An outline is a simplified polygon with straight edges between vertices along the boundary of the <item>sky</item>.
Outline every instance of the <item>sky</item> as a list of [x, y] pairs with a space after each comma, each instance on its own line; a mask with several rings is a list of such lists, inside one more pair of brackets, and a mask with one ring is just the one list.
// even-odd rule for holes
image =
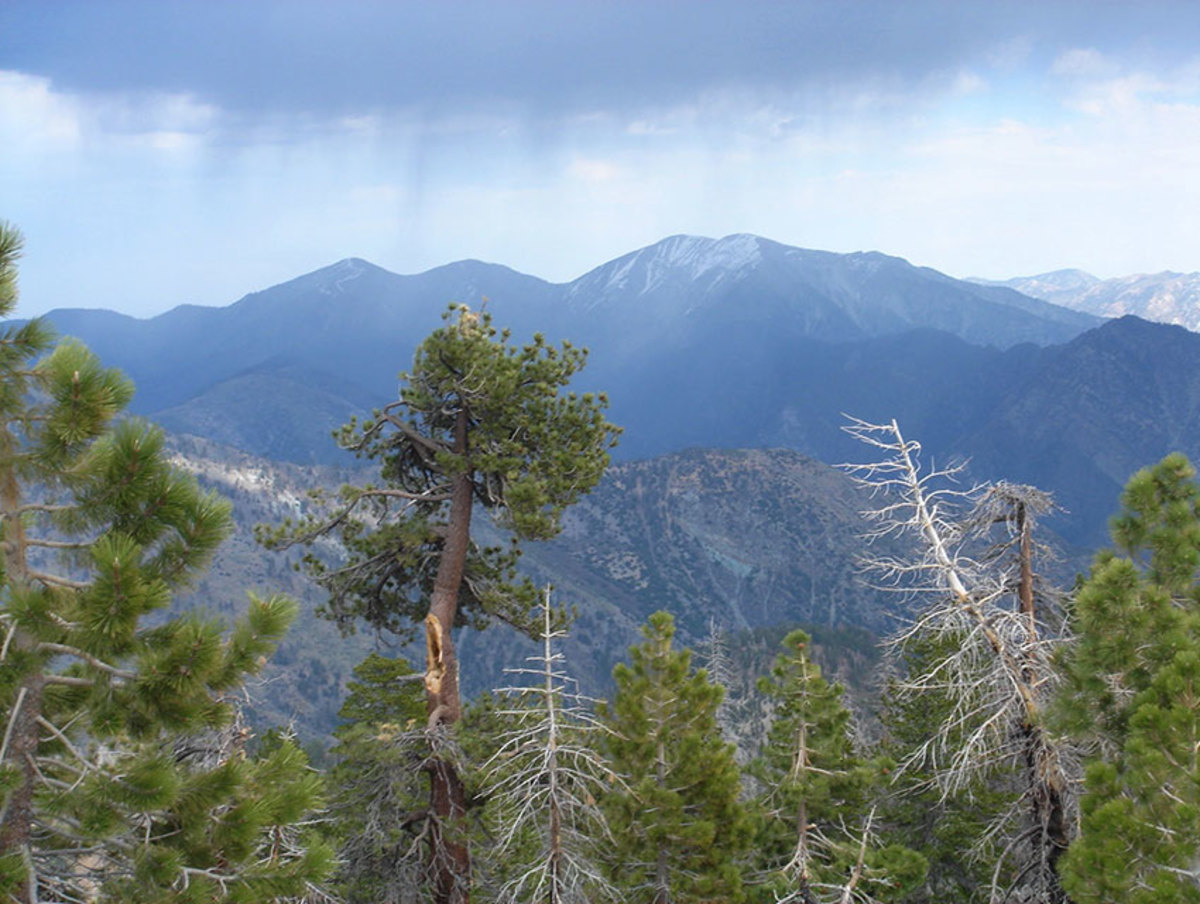
[[624, 253], [678, 233], [713, 236], [748, 232], [797, 246], [843, 252], [878, 250], [960, 277], [1010, 278], [1076, 266], [1102, 277], [1200, 267], [1200, 2], [943, 0], [689, 0], [378, 0], [1, 0], [0, 5], [0, 215], [25, 233], [19, 315], [65, 307], [103, 307], [144, 318], [183, 303], [220, 305], [352, 255], [405, 274], [472, 257], [562, 283]]

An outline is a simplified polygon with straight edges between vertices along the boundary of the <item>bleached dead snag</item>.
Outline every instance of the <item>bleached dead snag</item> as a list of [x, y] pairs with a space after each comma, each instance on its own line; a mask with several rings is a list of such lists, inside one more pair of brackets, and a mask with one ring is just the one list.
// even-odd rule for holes
[[[1046, 733], [1043, 710], [1054, 684], [1050, 653], [1065, 638], [1048, 628], [1036, 602], [1032, 533], [1035, 516], [1051, 507], [1049, 496], [1033, 488], [1008, 484], [980, 485], [963, 492], [950, 484], [958, 469], [919, 471], [920, 443], [905, 440], [895, 421], [881, 426], [852, 418], [845, 430], [880, 454], [878, 462], [845, 466], [879, 503], [865, 514], [875, 525], [868, 538], [908, 535], [918, 542], [912, 559], [878, 558], [865, 563], [887, 586], [910, 594], [918, 603], [914, 619], [889, 641], [894, 651], [919, 638], [957, 637], [959, 646], [918, 674], [907, 675], [897, 687], [903, 696], [936, 690], [949, 694], [955, 704], [935, 735], [911, 759], [940, 764], [935, 776], [946, 794], [963, 788], [971, 779], [1002, 763], [1020, 763], [1024, 779], [1020, 823], [1006, 850], [1016, 877], [1006, 890], [998, 887], [1003, 864], [996, 864], [992, 901], [1023, 901], [1058, 904], [1069, 901], [1059, 882], [1056, 864], [1071, 840], [1075, 825], [1071, 751]], [[1005, 541], [997, 545], [991, 541], [997, 528], [1006, 530]]]
[[745, 759], [739, 740], [739, 732], [735, 710], [738, 699], [736, 680], [736, 670], [729, 654], [729, 640], [727, 632], [715, 620], [710, 618], [708, 626], [708, 636], [701, 648], [703, 660], [710, 681], [724, 690], [724, 696], [717, 711], [717, 721], [726, 739], [738, 747], [738, 760], [743, 763]]
[[554, 649], [554, 642], [567, 632], [555, 628], [548, 588], [543, 600], [542, 654], [529, 658], [530, 667], [509, 670], [510, 674], [530, 676], [530, 684], [499, 689], [499, 694], [529, 703], [500, 710], [500, 714], [514, 720], [514, 727], [504, 734], [500, 747], [484, 766], [487, 794], [491, 799], [492, 821], [497, 827], [497, 842], [491, 853], [494, 861], [505, 866], [507, 875], [497, 897], [502, 904], [583, 904], [619, 898], [593, 856], [598, 846], [612, 841], [597, 801], [605, 790], [620, 780], [587, 742], [589, 736], [602, 729], [585, 708], [585, 701], [569, 689], [574, 684], [564, 670], [564, 655]]

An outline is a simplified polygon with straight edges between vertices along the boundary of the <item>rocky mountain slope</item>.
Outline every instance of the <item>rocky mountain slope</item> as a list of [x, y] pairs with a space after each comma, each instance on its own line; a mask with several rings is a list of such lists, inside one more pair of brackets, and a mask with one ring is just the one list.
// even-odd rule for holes
[[[791, 451], [693, 451], [614, 466], [600, 486], [567, 514], [563, 535], [553, 542], [528, 545], [523, 568], [539, 581], [554, 584], [556, 600], [579, 610], [568, 649], [572, 670], [590, 691], [605, 691], [613, 663], [621, 659], [647, 617], [663, 607], [677, 614], [682, 642], [700, 646], [712, 623], [728, 631], [803, 623], [850, 631], [887, 631], [899, 599], [863, 586], [856, 571], [856, 556], [863, 551], [861, 510], [869, 503], [842, 473]], [[321, 466], [301, 466], [256, 458], [208, 441], [173, 437], [175, 462], [233, 501], [237, 532], [218, 554], [211, 571], [182, 604], [231, 615], [244, 603], [246, 590], [290, 593], [303, 601], [303, 616], [270, 664], [262, 685], [251, 690], [254, 716], [265, 722], [293, 721], [306, 736], [320, 736], [331, 728], [349, 671], [372, 649], [399, 651], [384, 638], [366, 634], [342, 639], [333, 626], [314, 615], [324, 595], [291, 567], [296, 557], [264, 552], [253, 543], [252, 525], [302, 511], [308, 487], [364, 478], [367, 473]], [[533, 646], [501, 625], [483, 632], [465, 632], [458, 638], [468, 691], [496, 686], [504, 667], [520, 665]]]

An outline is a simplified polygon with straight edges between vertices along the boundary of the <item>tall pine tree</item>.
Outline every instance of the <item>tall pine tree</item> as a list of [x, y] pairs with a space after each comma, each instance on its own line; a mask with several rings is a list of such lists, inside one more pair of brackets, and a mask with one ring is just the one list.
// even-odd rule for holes
[[627, 780], [627, 788], [613, 788], [604, 801], [614, 839], [610, 864], [613, 880], [625, 889], [630, 900], [663, 904], [744, 900], [739, 862], [750, 841], [750, 825], [740, 798], [740, 776], [732, 746], [724, 741], [716, 719], [723, 691], [709, 681], [705, 672], [691, 669], [691, 651], [673, 649], [674, 621], [668, 613], [658, 612], [643, 629], [644, 643], [630, 648], [630, 664], [618, 664], [614, 671], [616, 690], [612, 703], [601, 708], [601, 717], [610, 730], [607, 740], [612, 767]]
[[[302, 522], [260, 532], [260, 539], [277, 549], [334, 535], [348, 552], [348, 561], [332, 566], [315, 554], [305, 558], [313, 575], [331, 594], [327, 612], [348, 628], [360, 619], [378, 629], [404, 633], [423, 623], [426, 639], [427, 730], [435, 752], [425, 763], [430, 777], [430, 801], [425, 813], [434, 899], [439, 904], [461, 904], [469, 900], [471, 881], [466, 819], [466, 790], [454, 756], [454, 727], [462, 715], [458, 661], [452, 630], [469, 622], [483, 627], [491, 618], [508, 622], [532, 634], [538, 629], [529, 614], [537, 599], [534, 586], [514, 580], [519, 540], [547, 539], [558, 533], [562, 511], [601, 479], [619, 431], [605, 419], [606, 398], [562, 391], [585, 362], [587, 352], [565, 342], [557, 349], [538, 335], [527, 346], [515, 347], [491, 325], [490, 315], [451, 304], [444, 326], [427, 337], [416, 353], [411, 371], [401, 375], [400, 397], [361, 424], [352, 421], [340, 434], [343, 447], [380, 463], [382, 485], [346, 486], [326, 511]], [[470, 533], [476, 505], [491, 511], [514, 540], [509, 549], [477, 547]]]

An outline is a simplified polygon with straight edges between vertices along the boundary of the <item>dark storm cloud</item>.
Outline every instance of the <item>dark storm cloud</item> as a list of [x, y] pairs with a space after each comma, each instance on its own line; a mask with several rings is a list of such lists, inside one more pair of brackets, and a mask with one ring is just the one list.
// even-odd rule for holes
[[533, 113], [645, 107], [686, 101], [705, 89], [735, 88], [792, 90], [873, 78], [910, 83], [929, 73], [959, 66], [1012, 39], [1026, 40], [1034, 54], [1053, 51], [1067, 34], [1076, 46], [1130, 44], [1148, 35], [1156, 53], [1187, 50], [1184, 38], [1200, 23], [1200, 4], [930, 2], [926, 0], [863, 2], [700, 2], [560, 0], [556, 2], [299, 2], [238, 2], [5, 0], [0, 5], [0, 67], [50, 77], [59, 88], [78, 90], [137, 90], [186, 92], [234, 111], [326, 114], [381, 111], [398, 107], [439, 111], [507, 105]]

